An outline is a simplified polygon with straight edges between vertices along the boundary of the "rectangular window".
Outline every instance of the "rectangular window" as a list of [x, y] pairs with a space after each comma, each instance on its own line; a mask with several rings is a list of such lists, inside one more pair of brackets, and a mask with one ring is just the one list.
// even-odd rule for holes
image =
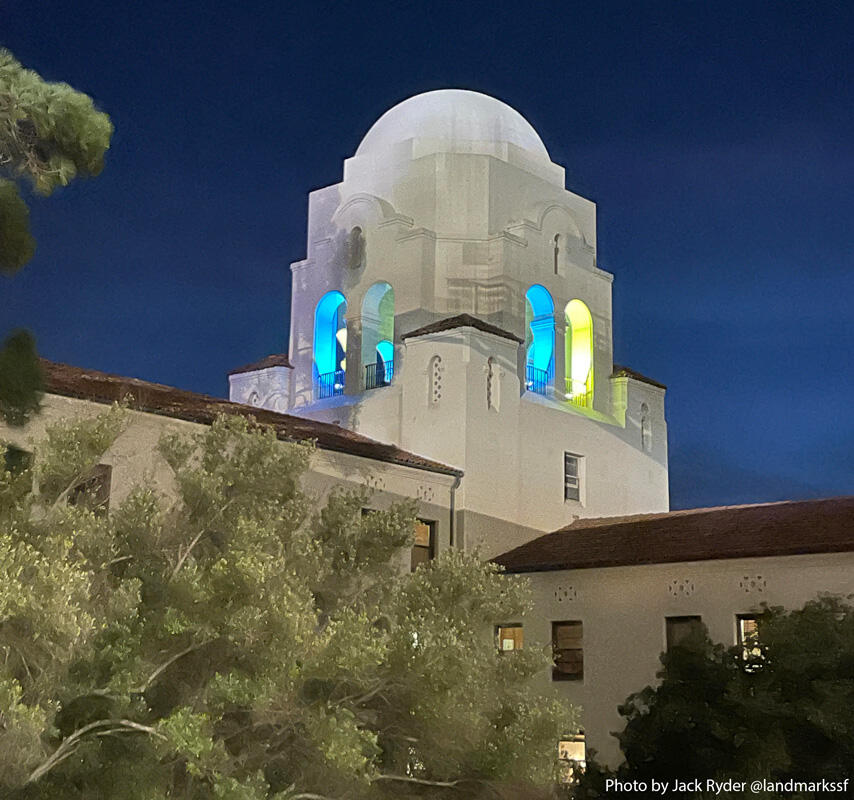
[[564, 452], [564, 500], [580, 501], [580, 456]]
[[566, 783], [572, 782], [584, 768], [586, 764], [586, 746], [584, 733], [580, 732], [573, 736], [568, 736], [559, 742], [558, 751], [559, 760], [565, 764], [561, 780]]
[[667, 650], [681, 645], [690, 639], [702, 636], [704, 632], [704, 629], [701, 618], [698, 614], [697, 616], [688, 616], [666, 617], [666, 646]]
[[109, 465], [100, 464], [95, 466], [88, 477], [73, 487], [68, 494], [68, 504], [85, 508], [99, 514], [104, 514], [108, 511], [111, 485], [111, 469]]
[[581, 621], [562, 621], [552, 623], [552, 636], [554, 665], [552, 674], [553, 680], [558, 681], [583, 680], [583, 625]]
[[521, 623], [511, 623], [509, 624], [496, 626], [496, 639], [499, 652], [508, 652], [522, 649], [523, 645], [523, 628]]
[[741, 646], [744, 660], [753, 660], [762, 658], [762, 652], [760, 646], [758, 620], [757, 615], [744, 614], [736, 616], [737, 632], [737, 644]]
[[415, 571], [420, 565], [428, 562], [434, 558], [435, 554], [435, 522], [420, 520], [416, 520], [415, 531], [415, 538], [411, 553], [411, 571]]

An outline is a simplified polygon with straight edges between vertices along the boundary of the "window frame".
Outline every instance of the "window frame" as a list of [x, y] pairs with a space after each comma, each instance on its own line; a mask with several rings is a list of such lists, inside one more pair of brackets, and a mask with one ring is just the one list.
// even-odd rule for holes
[[[524, 649], [524, 626], [522, 622], [510, 622], [506, 623], [500, 623], [495, 625], [495, 638], [496, 648], [499, 654], [502, 655]], [[501, 633], [504, 630], [513, 630], [519, 632], [518, 645], [517, 644], [516, 636], [513, 637], [514, 647], [507, 649], [503, 648], [503, 639]]]
[[[690, 614], [688, 615], [669, 615], [665, 616], [665, 652], [669, 652], [674, 648], [680, 646], [685, 637], [676, 641], [671, 641], [671, 623], [684, 622], [688, 621], [695, 622], [699, 625], [699, 630], [702, 634], [704, 624], [702, 620], [702, 616], [698, 614]], [[687, 636], [691, 636], [692, 631]]]
[[[433, 560], [436, 555], [436, 531], [437, 525], [436, 521], [423, 519], [419, 517], [416, 522], [427, 526], [429, 531], [428, 537], [429, 541], [428, 546], [420, 545], [414, 543], [410, 551], [410, 571], [413, 572], [420, 566]], [[416, 551], [422, 551], [427, 550], [427, 557], [421, 560], [416, 563], [414, 558]]]
[[[583, 456], [569, 451], [564, 451], [563, 456], [563, 487], [564, 502], [582, 502], [583, 466]], [[570, 461], [574, 461], [574, 465], [575, 475], [570, 475], [568, 468], [570, 465]], [[571, 488], [573, 492], [574, 497], [570, 495]], [[574, 486], [570, 486], [572, 481], [574, 481]]]
[[[561, 777], [561, 783], [570, 784], [576, 779], [578, 774], [582, 773], [586, 767], [587, 746], [585, 732], [580, 729], [576, 734], [563, 736], [558, 743], [558, 759], [564, 766], [564, 771]], [[575, 744], [582, 743], [585, 756], [581, 759], [566, 758], [562, 757], [562, 746], [565, 744]]]
[[[573, 681], [584, 682], [584, 653], [583, 620], [552, 620], [551, 625], [553, 666], [552, 671], [552, 681]], [[571, 626], [580, 630], [579, 646], [559, 648], [557, 638], [559, 626]], [[569, 673], [558, 668], [558, 653], [576, 652], [580, 654], [578, 661], [579, 669], [575, 672]]]

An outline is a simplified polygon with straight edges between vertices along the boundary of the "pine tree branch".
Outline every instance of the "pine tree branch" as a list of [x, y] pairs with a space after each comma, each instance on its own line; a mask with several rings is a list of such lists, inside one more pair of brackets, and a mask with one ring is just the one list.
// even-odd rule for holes
[[63, 741], [50, 757], [32, 772], [28, 778], [25, 784], [33, 784], [72, 754], [85, 736], [101, 728], [108, 728], [94, 735], [105, 735], [115, 733], [126, 733], [141, 732], [162, 738], [166, 738], [152, 727], [124, 719], [106, 719], [91, 723], [79, 729], [67, 737]]
[[419, 785], [447, 788], [455, 788], [463, 783], [472, 783], [471, 780], [438, 781], [434, 780], [422, 779], [406, 776], [382, 774], [375, 777], [373, 781], [391, 781], [402, 782]]

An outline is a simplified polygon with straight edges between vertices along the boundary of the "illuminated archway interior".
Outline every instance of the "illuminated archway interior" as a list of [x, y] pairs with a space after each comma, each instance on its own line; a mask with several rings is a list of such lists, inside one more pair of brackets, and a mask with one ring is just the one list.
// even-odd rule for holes
[[390, 284], [382, 281], [372, 285], [365, 294], [362, 309], [362, 361], [364, 366], [376, 365], [378, 383], [389, 383], [393, 377], [394, 303], [394, 291]]
[[565, 361], [566, 367], [566, 391], [568, 398], [574, 403], [588, 407], [592, 405], [594, 372], [593, 367], [593, 325], [592, 316], [588, 308], [581, 300], [573, 299], [565, 307], [566, 331]]
[[336, 375], [336, 381], [343, 382], [343, 375], [346, 369], [346, 299], [339, 291], [331, 291], [324, 295], [318, 303], [315, 312], [314, 343], [314, 364], [317, 375], [326, 375], [332, 373], [341, 373], [340, 377]]
[[555, 334], [554, 317], [554, 304], [550, 294], [543, 286], [537, 284], [530, 287], [526, 294], [526, 346], [528, 374], [526, 384], [529, 389], [539, 389], [554, 378], [554, 338]]

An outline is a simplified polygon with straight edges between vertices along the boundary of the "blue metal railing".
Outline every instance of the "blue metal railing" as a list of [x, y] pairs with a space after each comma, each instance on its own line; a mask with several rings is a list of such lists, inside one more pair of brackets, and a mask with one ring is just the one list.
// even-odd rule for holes
[[315, 381], [315, 399], [321, 399], [343, 394], [345, 381], [345, 370], [335, 370], [335, 371], [316, 375]]
[[538, 394], [545, 395], [547, 391], [550, 381], [550, 376], [548, 371], [535, 368], [530, 363], [526, 367], [526, 380], [525, 387], [527, 391], [533, 392]]
[[394, 370], [394, 363], [391, 359], [390, 361], [381, 362], [365, 365], [365, 389], [368, 390], [389, 385], [392, 381]]

